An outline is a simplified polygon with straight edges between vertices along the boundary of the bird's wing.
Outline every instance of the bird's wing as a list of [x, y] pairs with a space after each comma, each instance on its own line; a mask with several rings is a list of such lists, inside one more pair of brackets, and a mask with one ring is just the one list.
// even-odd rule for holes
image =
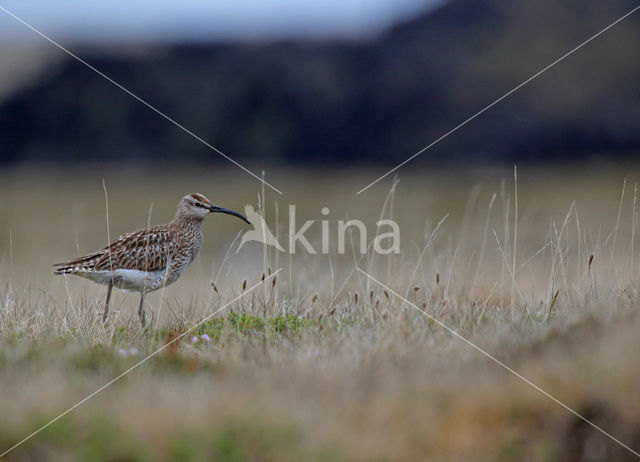
[[167, 262], [167, 258], [173, 249], [173, 230], [167, 227], [154, 227], [133, 232], [122, 236], [112, 244], [104, 249], [105, 253], [96, 263], [95, 270], [108, 270], [112, 267], [122, 269], [137, 269], [147, 271], [165, 270]]
[[115, 269], [136, 269], [146, 271], [165, 270], [167, 263], [167, 258], [173, 250], [173, 230], [165, 226], [159, 226], [140, 230], [123, 235], [102, 250], [77, 259], [55, 265], [61, 267], [56, 270], [57, 273], [65, 273], [83, 270], [100, 271], [107, 271]]

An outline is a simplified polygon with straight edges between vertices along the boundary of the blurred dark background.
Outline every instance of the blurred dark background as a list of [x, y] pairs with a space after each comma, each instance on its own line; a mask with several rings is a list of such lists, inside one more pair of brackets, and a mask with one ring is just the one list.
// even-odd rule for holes
[[[410, 156], [636, 6], [638, 1], [620, 0], [452, 0], [445, 2], [415, 2], [392, 15], [383, 9], [374, 18], [362, 17], [362, 23], [345, 21], [332, 30], [330, 10], [313, 28], [313, 12], [295, 29], [277, 25], [257, 32], [242, 24], [227, 34], [180, 35], [174, 32], [127, 36], [107, 25], [96, 34], [42, 27], [85, 60], [233, 158], [251, 165], [394, 165]], [[147, 163], [195, 162], [226, 163], [220, 156], [0, 11], [0, 28], [5, 27], [0, 48], [0, 163], [82, 161]], [[438, 164], [539, 162], [628, 157], [640, 152], [640, 16], [637, 12], [421, 156], [418, 161]], [[46, 16], [15, 2], [13, 11], [37, 27]], [[200, 25], [206, 31], [205, 17]]]

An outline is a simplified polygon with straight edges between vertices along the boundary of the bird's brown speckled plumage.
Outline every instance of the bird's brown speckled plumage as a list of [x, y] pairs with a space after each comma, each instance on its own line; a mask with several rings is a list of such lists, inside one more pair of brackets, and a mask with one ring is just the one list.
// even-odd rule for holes
[[62, 263], [58, 263], [54, 274], [69, 274], [81, 276], [102, 284], [107, 284], [109, 288], [105, 309], [104, 320], [107, 316], [110, 296], [112, 287], [141, 292], [142, 298], [140, 307], [141, 319], [144, 325], [144, 312], [142, 308], [145, 293], [155, 290], [173, 283], [178, 279], [197, 255], [202, 245], [202, 223], [208, 212], [219, 212], [232, 214], [248, 222], [245, 217], [233, 211], [214, 206], [204, 195], [193, 193], [182, 198], [178, 205], [175, 217], [171, 222], [146, 229], [139, 230], [123, 235], [100, 251]]
[[[118, 269], [129, 269], [149, 272], [162, 271], [168, 273], [164, 276], [169, 280], [172, 274], [178, 271], [181, 273], [196, 256], [201, 247], [202, 241], [202, 219], [183, 219], [178, 218], [169, 223], [135, 231], [124, 235], [98, 252], [63, 263], [57, 264], [56, 274], [76, 274], [82, 272], [112, 271]], [[148, 288], [152, 291], [158, 287]]]

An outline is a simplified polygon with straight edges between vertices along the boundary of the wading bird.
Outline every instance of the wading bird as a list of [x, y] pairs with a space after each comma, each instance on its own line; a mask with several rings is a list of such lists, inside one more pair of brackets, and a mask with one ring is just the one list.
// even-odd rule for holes
[[174, 219], [168, 223], [136, 231], [123, 235], [100, 251], [67, 262], [55, 264], [57, 268], [53, 273], [59, 275], [70, 274], [80, 276], [108, 286], [103, 316], [104, 323], [108, 318], [111, 294], [113, 287], [127, 291], [140, 292], [141, 298], [138, 312], [142, 326], [145, 326], [144, 298], [147, 293], [172, 284], [179, 278], [196, 256], [202, 246], [202, 222], [208, 213], [223, 213], [235, 216], [250, 224], [246, 217], [235, 211], [212, 205], [203, 194], [193, 193], [183, 197], [178, 204]]

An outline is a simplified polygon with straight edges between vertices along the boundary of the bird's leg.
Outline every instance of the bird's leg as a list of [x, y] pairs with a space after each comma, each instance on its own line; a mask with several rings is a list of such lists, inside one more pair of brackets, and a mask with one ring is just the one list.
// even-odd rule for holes
[[144, 328], [146, 324], [145, 318], [144, 303], [145, 294], [146, 293], [142, 292], [141, 297], [141, 299], [138, 312], [141, 323], [142, 328]]
[[104, 311], [102, 319], [104, 324], [105, 323], [106, 323], [108, 317], [110, 304], [110, 300], [113, 286], [113, 281], [110, 281], [108, 286], [107, 295]]

